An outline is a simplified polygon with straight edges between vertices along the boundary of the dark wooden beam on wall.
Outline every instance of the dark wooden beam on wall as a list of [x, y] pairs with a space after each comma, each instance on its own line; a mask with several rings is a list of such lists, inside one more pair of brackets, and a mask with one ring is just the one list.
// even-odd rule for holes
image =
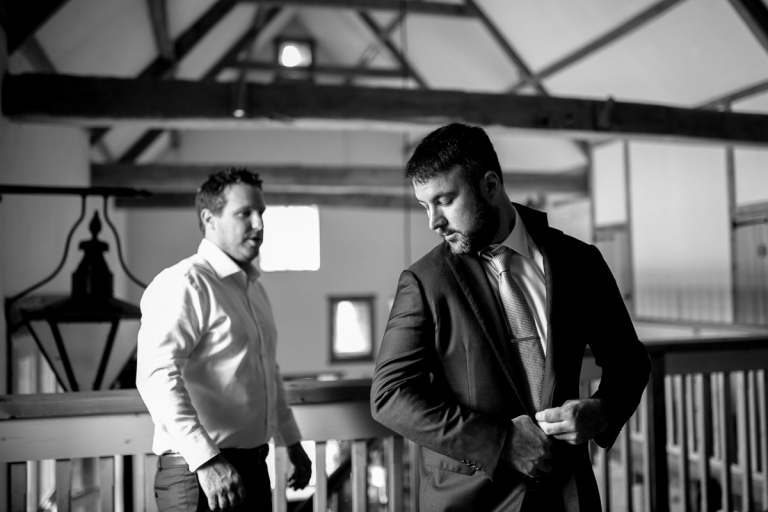
[[472, 9], [461, 3], [455, 3], [421, 0], [400, 1], [386, 0], [241, 0], [242, 2], [263, 4], [277, 6], [292, 6], [318, 8], [335, 8], [339, 9], [397, 11], [405, 10], [410, 13], [433, 15], [468, 17], [474, 16]]
[[[267, 205], [283, 205], [287, 206], [302, 205], [314, 205], [328, 207], [362, 208], [411, 209], [418, 209], [422, 208], [410, 192], [401, 196], [391, 195], [359, 194], [335, 194], [271, 192], [265, 190], [264, 194]], [[159, 193], [147, 198], [136, 200], [125, 198], [115, 198], [115, 205], [119, 208], [195, 208], [195, 197], [193, 193]]]
[[524, 77], [510, 88], [509, 92], [516, 92], [528, 85], [538, 85], [544, 79], [566, 68], [618, 40], [651, 21], [678, 4], [684, 0], [662, 0], [617, 27], [588, 43], [534, 74]]
[[768, 52], [768, 9], [762, 0], [728, 0], [747, 26], [762, 47], [764, 51]]
[[64, 0], [45, 0], [29, 1], [7, 0], [0, 2], [0, 22], [3, 26], [6, 33], [8, 55], [12, 54], [52, 16], [68, 1]]
[[400, 128], [404, 125], [434, 126], [456, 121], [498, 128], [541, 131], [562, 136], [600, 140], [617, 136], [695, 140], [727, 143], [768, 144], [768, 115], [747, 114], [624, 102], [438, 90], [424, 90], [290, 84], [247, 84], [248, 116], [237, 119], [232, 117], [232, 84], [188, 81], [153, 81], [59, 75], [23, 74], [5, 77], [2, 101], [3, 113], [15, 121], [79, 124], [87, 126], [118, 122], [149, 124], [162, 127], [185, 127], [212, 128], [269, 126], [356, 127], [374, 126]]
[[[264, 191], [302, 193], [373, 193], [381, 195], [399, 195], [404, 188], [409, 188], [403, 177], [403, 170], [399, 167], [361, 166], [321, 166], [271, 165], [256, 164], [246, 166], [251, 170], [258, 173], [264, 182]], [[91, 164], [91, 186], [112, 187], [126, 187], [144, 189], [154, 193], [183, 192], [194, 192], [210, 174], [234, 165], [230, 164], [209, 165], [145, 164]], [[504, 183], [508, 189], [520, 192], [557, 192], [584, 195], [588, 193], [586, 167], [562, 173], [541, 172], [518, 170], [504, 172]]]

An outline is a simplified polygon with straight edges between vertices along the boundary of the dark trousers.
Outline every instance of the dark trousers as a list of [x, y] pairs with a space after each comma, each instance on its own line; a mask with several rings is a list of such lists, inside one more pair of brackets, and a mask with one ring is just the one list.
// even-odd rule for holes
[[[189, 470], [186, 464], [180, 456], [159, 456], [158, 461], [158, 469], [155, 479], [154, 491], [159, 512], [209, 512], [208, 500], [198, 482], [197, 475]], [[271, 487], [265, 459], [268, 453], [268, 444], [252, 449], [222, 449], [221, 454], [238, 472], [244, 484], [246, 492], [245, 500], [235, 510], [239, 512], [270, 512], [272, 508], [272, 500]]]

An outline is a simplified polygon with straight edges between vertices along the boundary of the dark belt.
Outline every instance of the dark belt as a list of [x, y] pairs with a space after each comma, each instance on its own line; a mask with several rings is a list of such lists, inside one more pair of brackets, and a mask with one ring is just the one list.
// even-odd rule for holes
[[[269, 444], [264, 444], [257, 447], [248, 449], [225, 448], [220, 450], [225, 459], [255, 459], [259, 462], [263, 462], [266, 458], [269, 452]], [[168, 453], [170, 454], [164, 454], [158, 457], [158, 468], [170, 468], [183, 466], [187, 467], [188, 465], [184, 458], [178, 454]]]

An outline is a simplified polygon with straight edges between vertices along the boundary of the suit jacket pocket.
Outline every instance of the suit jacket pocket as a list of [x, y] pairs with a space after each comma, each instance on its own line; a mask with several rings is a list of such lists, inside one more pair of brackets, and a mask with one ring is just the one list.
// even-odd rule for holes
[[443, 455], [424, 447], [421, 448], [422, 460], [424, 465], [461, 474], [470, 476], [474, 474], [476, 470], [463, 463]]

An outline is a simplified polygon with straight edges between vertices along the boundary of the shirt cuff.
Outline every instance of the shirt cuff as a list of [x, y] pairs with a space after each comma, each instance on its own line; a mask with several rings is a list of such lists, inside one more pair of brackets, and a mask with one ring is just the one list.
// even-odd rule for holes
[[199, 429], [183, 439], [179, 441], [179, 452], [188, 464], [190, 471], [194, 472], [205, 463], [220, 453], [220, 451], [216, 444], [212, 441], [204, 429]]

